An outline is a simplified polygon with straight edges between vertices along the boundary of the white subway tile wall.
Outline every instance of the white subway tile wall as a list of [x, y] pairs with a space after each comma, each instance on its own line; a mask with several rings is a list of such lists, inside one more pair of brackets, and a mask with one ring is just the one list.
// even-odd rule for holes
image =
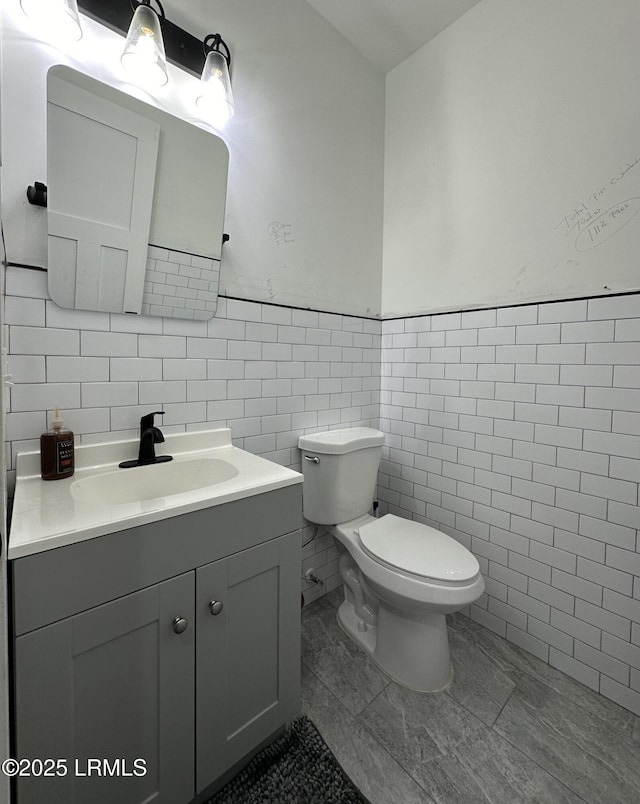
[[[339, 426], [375, 425], [387, 434], [378, 491], [382, 510], [424, 522], [448, 533], [475, 552], [486, 580], [486, 594], [465, 614], [634, 712], [640, 712], [640, 294], [380, 321], [221, 298], [216, 317], [206, 322], [65, 311], [48, 300], [45, 273], [7, 269], [5, 317], [8, 333], [8, 369], [13, 379], [7, 423], [11, 482], [17, 451], [38, 448], [38, 436], [46, 428], [46, 413], [59, 403], [81, 443], [136, 436], [140, 415], [161, 405], [167, 432], [228, 425], [238, 446], [299, 470], [298, 435]], [[324, 529], [304, 528], [303, 573], [312, 567], [325, 586], [303, 583], [307, 602], [338, 585], [336, 545]]]
[[216, 312], [218, 295], [220, 260], [170, 250], [156, 246], [149, 246], [141, 310], [144, 315], [175, 317], [196, 320], [207, 320]]
[[638, 490], [640, 479], [640, 294], [622, 296], [383, 321], [380, 424], [387, 436], [378, 492], [382, 510], [424, 522], [453, 536], [476, 554], [486, 581], [486, 594], [466, 612], [474, 620], [640, 715], [640, 512]]
[[[39, 449], [39, 437], [55, 404], [62, 408], [65, 423], [75, 432], [78, 444], [136, 437], [141, 415], [151, 410], [166, 410], [160, 426], [166, 433], [220, 426], [230, 426], [235, 445], [300, 471], [297, 440], [302, 433], [342, 426], [378, 426], [380, 374], [381, 321], [301, 310], [220, 298], [215, 319], [196, 321], [65, 310], [48, 300], [46, 273], [10, 267], [6, 272], [7, 369], [11, 376], [6, 424], [9, 493], [13, 490], [17, 452]], [[336, 548], [330, 535], [309, 525], [303, 530], [303, 572], [312, 568], [324, 584], [302, 583], [307, 603], [338, 585]]]

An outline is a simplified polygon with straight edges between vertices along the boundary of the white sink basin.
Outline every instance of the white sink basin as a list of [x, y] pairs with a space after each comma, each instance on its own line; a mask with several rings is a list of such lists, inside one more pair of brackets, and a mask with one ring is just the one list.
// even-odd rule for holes
[[113, 505], [124, 504], [170, 496], [213, 486], [235, 477], [239, 472], [238, 468], [227, 461], [215, 458], [199, 457], [151, 465], [117, 470], [74, 480], [71, 486], [71, 496], [78, 502]]
[[75, 448], [75, 475], [53, 483], [41, 480], [39, 451], [20, 453], [17, 460], [16, 483], [8, 557], [15, 559], [156, 521], [239, 500], [302, 482], [302, 475], [276, 463], [233, 446], [228, 427], [166, 434], [164, 443], [159, 444], [158, 456], [173, 455], [172, 461], [142, 467], [118, 468], [121, 461], [135, 459], [139, 449], [139, 438], [93, 444], [80, 444]]

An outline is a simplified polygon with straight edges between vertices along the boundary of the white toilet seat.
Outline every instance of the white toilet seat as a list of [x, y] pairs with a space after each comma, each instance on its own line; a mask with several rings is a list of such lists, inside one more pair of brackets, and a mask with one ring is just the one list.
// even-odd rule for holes
[[362, 549], [373, 560], [394, 571], [399, 570], [420, 580], [444, 586], [454, 586], [465, 585], [476, 578], [480, 570], [477, 560], [466, 548], [449, 536], [426, 525], [388, 514], [378, 519], [373, 519], [357, 529]]

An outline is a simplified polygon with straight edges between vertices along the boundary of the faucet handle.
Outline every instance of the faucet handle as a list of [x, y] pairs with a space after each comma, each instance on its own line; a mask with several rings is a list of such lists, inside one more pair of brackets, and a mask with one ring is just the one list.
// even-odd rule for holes
[[157, 415], [164, 415], [164, 411], [154, 411], [142, 417], [140, 421], [140, 441], [137, 460], [128, 460], [124, 461], [119, 464], [119, 468], [129, 468], [167, 462], [173, 460], [173, 456], [168, 455], [155, 456], [155, 444], [164, 442], [164, 437], [162, 433], [158, 428], [154, 426], [154, 417]]
[[155, 415], [164, 415], [165, 411], [156, 411], [141, 417], [140, 426], [141, 433], [150, 428], [154, 428], [154, 419]]

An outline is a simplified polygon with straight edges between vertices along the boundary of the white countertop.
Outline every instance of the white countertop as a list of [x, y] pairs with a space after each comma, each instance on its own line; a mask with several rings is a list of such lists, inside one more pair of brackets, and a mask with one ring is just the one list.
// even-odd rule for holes
[[[231, 463], [239, 471], [234, 477], [212, 485], [176, 494], [120, 504], [110, 504], [100, 500], [81, 502], [72, 495], [72, 484], [78, 480], [113, 471], [135, 473], [138, 468], [118, 469], [119, 462], [137, 457], [139, 443], [138, 439], [75, 447], [75, 474], [70, 478], [44, 482], [40, 475], [40, 452], [22, 453], [18, 455], [16, 488], [7, 558], [14, 559], [144, 524], [259, 494], [303, 482], [303, 476], [299, 473], [232, 446], [229, 428], [167, 435], [164, 442], [156, 445], [156, 456], [173, 455], [173, 463], [204, 457], [211, 457]], [[160, 470], [169, 463], [143, 469], [147, 471]]]

